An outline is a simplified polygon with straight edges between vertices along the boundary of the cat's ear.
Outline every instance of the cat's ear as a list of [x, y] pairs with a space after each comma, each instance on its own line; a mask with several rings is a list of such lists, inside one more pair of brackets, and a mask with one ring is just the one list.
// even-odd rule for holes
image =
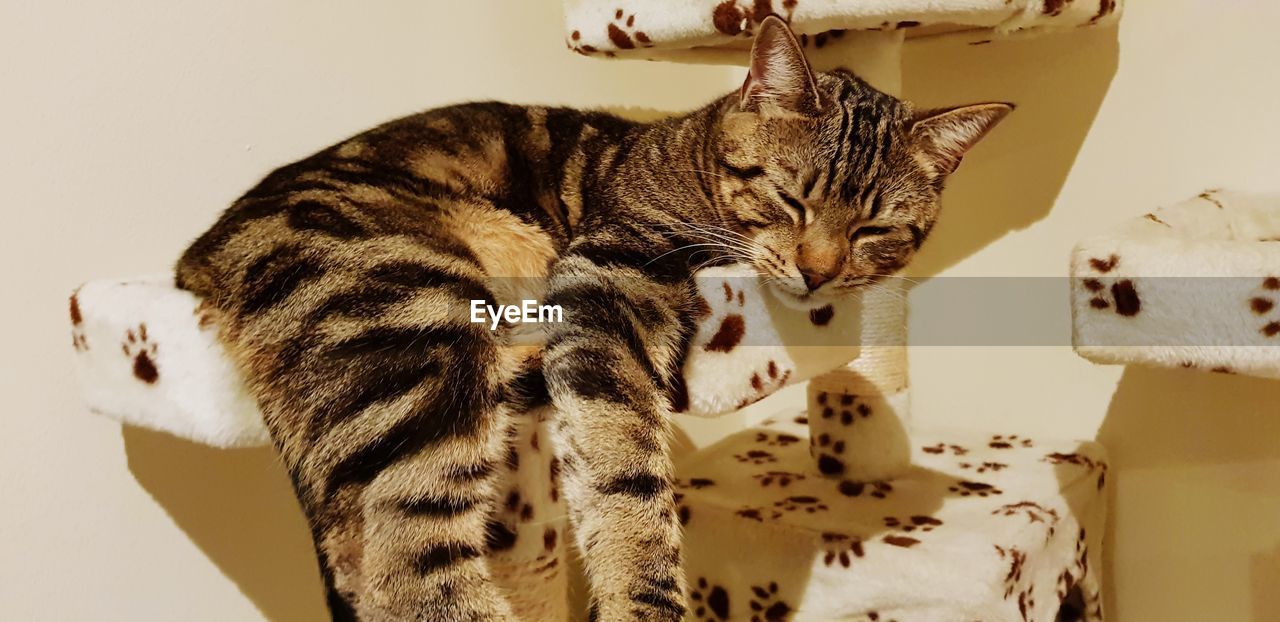
[[745, 111], [760, 112], [772, 106], [788, 112], [804, 114], [815, 114], [820, 110], [821, 100], [814, 77], [804, 56], [802, 48], [786, 23], [776, 15], [770, 15], [761, 22], [752, 46], [749, 73], [740, 91], [740, 108]]
[[916, 111], [911, 121], [911, 133], [917, 150], [932, 166], [939, 175], [948, 175], [958, 167], [964, 155], [975, 145], [997, 124], [1016, 107], [1011, 103], [983, 103], [952, 108]]

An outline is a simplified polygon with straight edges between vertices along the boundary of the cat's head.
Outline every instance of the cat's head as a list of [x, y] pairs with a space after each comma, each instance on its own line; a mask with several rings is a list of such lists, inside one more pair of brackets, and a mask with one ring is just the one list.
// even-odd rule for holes
[[848, 72], [813, 73], [797, 41], [783, 20], [772, 16], [761, 23], [754, 43], [749, 74], [730, 111], [723, 116], [715, 144], [716, 194], [725, 226], [740, 240], [738, 258], [748, 258], [775, 289], [798, 302], [844, 294], [900, 270], [918, 250], [936, 220], [943, 182], [958, 166], [964, 154], [1014, 108], [1008, 103], [986, 103], [939, 110], [916, 111], [908, 104], [875, 89]]

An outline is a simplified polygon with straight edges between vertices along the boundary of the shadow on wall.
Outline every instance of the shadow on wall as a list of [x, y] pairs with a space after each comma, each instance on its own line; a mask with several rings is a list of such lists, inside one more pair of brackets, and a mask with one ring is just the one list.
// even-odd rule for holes
[[309, 530], [286, 474], [273, 448], [223, 450], [190, 442], [170, 435], [126, 425], [122, 432], [129, 468], [134, 477], [213, 563], [256, 605], [266, 619], [278, 622], [307, 622], [328, 618], [324, 596]]
[[[1273, 525], [1266, 523], [1280, 497], [1280, 477], [1257, 465], [1280, 464], [1280, 424], [1275, 405], [1280, 402], [1280, 381], [1183, 370], [1129, 367], [1122, 376], [1098, 436], [1111, 457], [1114, 495], [1123, 488], [1123, 504], [1112, 503], [1104, 559], [1108, 613], [1120, 620], [1164, 619], [1190, 620], [1251, 606], [1253, 620], [1280, 620], [1280, 554]], [[1160, 597], [1144, 601], [1165, 603], [1165, 611], [1116, 611], [1115, 590], [1149, 591]], [[1251, 568], [1231, 568], [1228, 551], [1254, 551]], [[1175, 569], [1174, 561], [1192, 558], [1214, 564], [1221, 558], [1223, 566]]]
[[1250, 584], [1252, 595], [1252, 607], [1254, 619], [1260, 621], [1273, 620], [1280, 620], [1280, 597], [1276, 597], [1276, 586], [1280, 586], [1280, 541], [1271, 550], [1254, 555], [1251, 560], [1250, 577]]
[[938, 225], [909, 270], [915, 275], [933, 276], [1013, 231], [1027, 227], [1049, 214], [1106, 94], [1118, 64], [1119, 46], [1115, 27], [1028, 38], [1016, 38], [975, 45], [956, 35], [908, 42], [903, 55], [904, 96], [920, 106], [946, 106], [995, 100], [1010, 101], [1019, 107], [977, 149], [948, 185]]

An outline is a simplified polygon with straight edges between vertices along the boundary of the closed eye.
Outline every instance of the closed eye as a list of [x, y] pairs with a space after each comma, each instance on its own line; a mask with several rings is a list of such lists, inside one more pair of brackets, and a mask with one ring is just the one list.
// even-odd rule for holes
[[854, 242], [867, 238], [885, 235], [892, 232], [892, 228], [877, 226], [859, 226], [850, 235], [850, 240]]
[[780, 199], [795, 211], [801, 225], [806, 222], [806, 209], [803, 203], [794, 197], [785, 192], [778, 190], [777, 193]]

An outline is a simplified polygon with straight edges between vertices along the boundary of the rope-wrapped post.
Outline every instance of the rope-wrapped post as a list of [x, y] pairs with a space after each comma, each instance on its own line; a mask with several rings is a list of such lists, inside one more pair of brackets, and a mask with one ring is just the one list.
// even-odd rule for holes
[[868, 289], [863, 296], [860, 336], [863, 345], [859, 357], [845, 367], [813, 378], [808, 385], [808, 418], [811, 436], [810, 451], [821, 474], [854, 482], [874, 482], [892, 479], [904, 473], [910, 466], [911, 447], [908, 430], [910, 413], [906, 347], [906, 293], [900, 279], [890, 279], [881, 286]]

